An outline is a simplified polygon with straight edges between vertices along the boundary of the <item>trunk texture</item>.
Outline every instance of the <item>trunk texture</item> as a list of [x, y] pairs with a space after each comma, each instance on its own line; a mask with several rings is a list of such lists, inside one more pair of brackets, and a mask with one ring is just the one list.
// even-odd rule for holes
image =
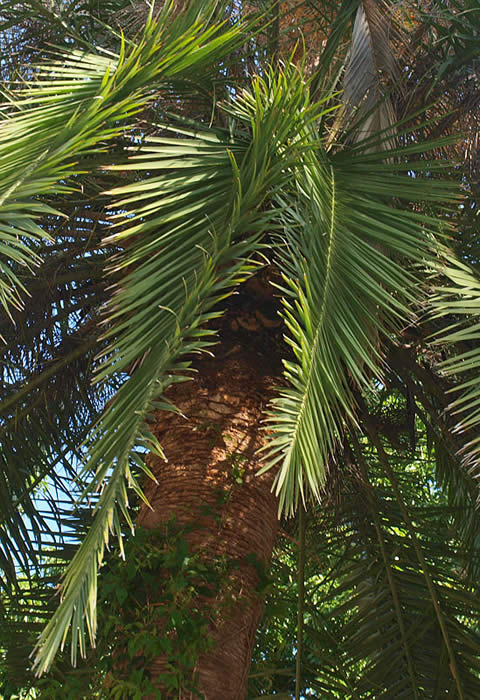
[[[277, 500], [271, 491], [274, 474], [272, 470], [260, 477], [255, 475], [261, 465], [258, 450], [266, 443], [261, 421], [274, 385], [278, 383], [280, 368], [272, 359], [233, 342], [221, 344], [218, 356], [199, 361], [195, 380], [174, 386], [168, 396], [184, 415], [160, 413], [153, 429], [163, 446], [168, 462], [152, 457], [150, 466], [159, 483], [150, 482], [145, 491], [152, 508], [142, 506], [137, 523], [148, 529], [159, 528], [174, 516], [176, 524], [186, 528], [189, 552], [204, 552], [212, 561], [218, 558], [236, 563], [221, 584], [220, 592], [213, 597], [205, 596], [201, 603], [207, 611], [212, 648], [200, 656], [195, 667], [198, 689], [206, 700], [242, 700], [246, 699], [248, 675], [255, 633], [262, 615], [263, 601], [258, 591], [260, 566], [269, 564], [277, 529]], [[155, 660], [151, 669], [153, 679], [169, 672], [164, 657]], [[199, 697], [189, 691], [180, 697]], [[258, 348], [258, 337], [252, 339]]]

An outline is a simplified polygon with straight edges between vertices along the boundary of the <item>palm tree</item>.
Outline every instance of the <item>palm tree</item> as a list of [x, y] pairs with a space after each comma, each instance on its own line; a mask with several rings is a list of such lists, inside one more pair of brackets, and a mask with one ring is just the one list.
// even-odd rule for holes
[[[460, 201], [444, 160], [433, 157], [454, 142], [435, 134], [436, 122], [421, 115], [400, 90], [384, 19], [370, 3], [345, 3], [332, 17], [323, 57], [317, 67], [292, 55], [282, 17], [274, 15], [263, 45], [258, 26], [215, 2], [196, 3], [177, 9], [168, 2], [157, 15], [126, 14], [138, 36], [113, 36], [95, 13], [80, 16], [70, 33], [78, 48], [24, 67], [25, 88], [8, 85], [0, 137], [3, 224], [0, 293], [3, 306], [2, 493], [1, 557], [5, 586], [13, 586], [19, 565], [31, 570], [43, 531], [48, 527], [33, 493], [46, 477], [53, 480], [45, 496], [63, 519], [61, 497], [54, 503], [54, 486], [66, 497], [70, 484], [95, 506], [93, 519], [61, 582], [61, 602], [38, 642], [37, 670], [46, 672], [71, 629], [72, 660], [96, 637], [96, 575], [111, 533], [123, 549], [129, 488], [141, 498], [135, 527], [147, 529], [147, 551], [157, 553], [152, 573], [159, 589], [169, 590], [168, 557], [173, 539], [185, 580], [187, 562], [196, 564], [185, 593], [174, 592], [200, 630], [193, 660], [178, 661], [183, 620], [165, 614], [169, 607], [149, 578], [140, 595], [152, 618], [146, 631], [157, 642], [147, 650], [146, 633], [134, 649], [117, 633], [113, 669], [120, 679], [140, 663], [148, 669], [151, 694], [159, 687], [174, 697], [194, 685], [207, 697], [245, 697], [255, 632], [263, 610], [259, 588], [272, 555], [280, 514], [292, 515], [307, 504], [319, 524], [330, 515], [309, 505], [322, 499], [343, 463], [358, 465], [357, 487], [371, 517], [370, 529], [357, 536], [356, 567], [349, 572], [360, 617], [375, 634], [366, 633], [374, 685], [389, 647], [406, 663], [407, 692], [422, 693], [411, 639], [420, 617], [405, 618], [401, 594], [413, 577], [433, 606], [430, 620], [451, 671], [446, 686], [466, 698], [478, 682], [469, 648], [479, 643], [471, 629], [478, 603], [443, 552], [433, 576], [418, 522], [404, 501], [389, 451], [384, 448], [372, 398], [395, 380], [407, 388], [407, 401], [422, 403], [427, 427], [434, 427], [437, 455], [447, 454], [446, 491], [468, 508], [468, 518], [454, 513], [459, 543], [475, 542], [478, 530], [470, 505], [475, 497], [474, 483], [456, 454], [460, 445], [451, 418], [444, 418], [445, 401], [427, 383], [436, 379], [424, 366], [425, 332], [436, 332], [441, 344], [467, 343], [443, 365], [457, 388], [459, 372], [470, 371], [458, 402], [471, 417], [470, 431], [477, 425], [476, 326], [470, 321], [476, 274], [447, 251], [443, 237]], [[373, 532], [383, 555], [391, 620], [378, 613], [379, 578], [364, 572]], [[276, 69], [260, 66], [261, 50], [283, 52], [285, 41], [293, 60]], [[335, 110], [333, 56], [344, 63], [345, 96], [340, 110]], [[429, 302], [426, 274], [437, 275], [436, 318], [418, 324]], [[357, 533], [360, 505], [342, 495], [344, 527]], [[462, 608], [437, 601], [438, 583], [463, 595]], [[399, 512], [383, 512], [371, 489], [387, 489]], [[350, 59], [341, 58], [341, 42], [356, 11]], [[390, 561], [400, 552], [417, 561], [397, 574]], [[399, 517], [408, 534], [400, 544], [381, 532], [399, 530]], [[379, 644], [379, 624], [386, 634], [395, 623], [395, 644]], [[369, 459], [389, 482], [369, 481]], [[53, 15], [64, 29], [69, 6]], [[444, 265], [456, 286], [441, 284]], [[472, 441], [468, 458], [475, 461], [477, 442]], [[361, 430], [370, 438], [368, 460]], [[357, 82], [366, 61], [368, 79]], [[105, 38], [106, 52], [91, 43]], [[405, 411], [414, 425], [416, 409]]]

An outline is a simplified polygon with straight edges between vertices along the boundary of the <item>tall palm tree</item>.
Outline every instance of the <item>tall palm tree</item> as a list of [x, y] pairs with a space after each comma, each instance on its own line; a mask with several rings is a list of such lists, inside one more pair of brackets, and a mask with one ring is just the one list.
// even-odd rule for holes
[[[3, 221], [0, 293], [3, 306], [2, 495], [1, 555], [5, 587], [13, 584], [18, 566], [31, 567], [45, 522], [32, 494], [48, 475], [54, 482], [47, 491], [47, 500], [77, 477], [76, 488], [95, 503], [93, 521], [61, 580], [61, 602], [38, 642], [37, 670], [46, 672], [71, 629], [71, 655], [86, 654], [86, 634], [96, 639], [96, 574], [112, 531], [122, 550], [125, 531], [121, 516], [132, 526], [127, 489], [141, 497], [135, 527], [150, 530], [149, 547], [158, 553], [157, 587], [167, 587], [165, 556], [174, 533], [193, 559], [213, 575], [191, 589], [204, 640], [190, 666], [198, 689], [207, 697], [244, 697], [255, 631], [263, 609], [259, 588], [272, 553], [279, 517], [318, 500], [353, 446], [360, 462], [362, 424], [387, 475], [411, 536], [404, 550], [417, 556], [428, 596], [435, 602], [435, 587], [384, 448], [372, 421], [367, 398], [396, 374], [412, 387], [412, 374], [404, 372], [410, 348], [423, 352], [410, 338], [428, 301], [425, 277], [450, 261], [446, 275], [464, 274], [455, 289], [437, 292], [435, 331], [456, 322], [455, 313], [467, 315], [468, 330], [451, 328], [442, 343], [475, 341], [477, 329], [469, 323], [474, 274], [445, 249], [444, 236], [458, 204], [456, 184], [445, 177], [445, 162], [430, 155], [448, 147], [454, 139], [432, 138], [425, 146], [421, 132], [434, 130], [433, 120], [405, 113], [384, 16], [372, 2], [344, 3], [336, 14], [318, 67], [296, 55], [276, 70], [259, 65], [262, 43], [257, 26], [215, 2], [194, 3], [179, 8], [168, 2], [157, 15], [128, 14], [138, 36], [112, 36], [94, 13], [82, 15], [70, 32], [79, 49], [17, 69], [26, 86], [8, 85], [0, 134]], [[153, 685], [175, 695], [192, 683], [171, 669], [180, 647], [181, 621], [169, 622], [149, 583], [143, 594], [159, 612], [147, 631], [161, 642], [147, 653], [145, 641], [127, 655], [131, 666], [143, 659]], [[458, 696], [466, 697], [472, 658], [461, 664], [437, 600], [433, 610]], [[408, 640], [418, 618], [406, 632], [391, 572], [388, 578], [410, 686], [420, 693]], [[479, 351], [469, 346], [461, 355], [443, 365], [453, 376], [476, 367]], [[344, 62], [345, 94], [341, 110], [332, 95], [332, 56]], [[446, 483], [462, 482], [465, 501], [472, 498], [472, 482], [455, 456]], [[264, 42], [278, 53], [283, 45], [282, 18], [269, 11], [272, 22]], [[460, 401], [465, 409], [476, 409], [476, 378], [467, 378]], [[356, 11], [350, 58], [341, 60], [340, 42]], [[398, 513], [384, 515], [367, 499], [378, 535], [380, 517], [394, 521]], [[112, 659], [116, 675], [129, 675], [120, 652]], [[477, 525], [462, 521], [465, 538], [477, 537]], [[69, 4], [54, 16], [64, 28]], [[106, 41], [107, 52], [95, 46], [97, 35]], [[357, 527], [353, 514], [345, 517], [348, 528]], [[350, 574], [361, 582], [364, 568]]]

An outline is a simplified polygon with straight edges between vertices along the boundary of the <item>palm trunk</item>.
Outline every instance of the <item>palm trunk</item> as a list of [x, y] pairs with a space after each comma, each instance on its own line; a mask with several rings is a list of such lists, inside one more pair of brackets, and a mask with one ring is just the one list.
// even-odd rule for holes
[[[202, 360], [193, 381], [176, 385], [168, 396], [185, 416], [161, 413], [153, 429], [163, 446], [168, 462], [153, 458], [150, 465], [158, 481], [158, 486], [151, 481], [145, 492], [152, 507], [142, 506], [137, 523], [148, 529], [158, 528], [175, 517], [175, 524], [186, 528], [189, 552], [204, 552], [211, 561], [220, 558], [234, 563], [215, 598], [205, 597], [200, 603], [208, 608], [210, 650], [200, 655], [196, 664], [198, 690], [206, 700], [242, 700], [246, 697], [248, 674], [255, 633], [262, 614], [263, 602], [258, 590], [260, 568], [269, 564], [277, 528], [277, 500], [271, 492], [273, 472], [255, 476], [260, 464], [257, 452], [266, 440], [261, 420], [274, 384], [278, 382], [279, 367], [272, 368], [272, 360], [234, 344], [227, 348], [224, 342], [219, 356]], [[165, 658], [153, 661], [151, 672], [154, 679], [167, 672]], [[199, 696], [182, 693], [181, 698]]]

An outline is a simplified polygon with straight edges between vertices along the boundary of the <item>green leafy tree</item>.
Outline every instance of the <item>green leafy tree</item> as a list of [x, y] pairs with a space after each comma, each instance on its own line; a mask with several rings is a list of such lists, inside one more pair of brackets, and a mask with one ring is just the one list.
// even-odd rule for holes
[[[246, 7], [215, 2], [167, 3], [153, 10], [131, 3], [6, 3], [1, 16], [1, 42], [18, 53], [3, 63], [4, 97], [0, 135], [0, 286], [2, 347], [0, 560], [3, 572], [2, 613], [11, 636], [26, 633], [23, 655], [37, 626], [48, 620], [36, 645], [35, 671], [54, 674], [38, 683], [39, 692], [104, 697], [246, 696], [255, 633], [270, 586], [289, 622], [282, 630], [269, 602], [248, 693], [312, 693], [317, 697], [476, 697], [478, 693], [477, 497], [478, 425], [478, 275], [472, 212], [476, 212], [474, 157], [461, 167], [453, 162], [461, 128], [468, 154], [478, 131], [470, 108], [479, 95], [474, 49], [479, 9], [467, 2], [433, 6], [363, 1], [316, 5]], [[297, 595], [291, 600], [292, 551], [277, 544], [271, 580], [268, 570], [281, 518], [300, 514]], [[83, 666], [72, 676], [58, 652], [67, 643], [74, 664], [79, 654], [98, 666], [95, 678]], [[99, 613], [102, 629], [97, 633], [97, 573], [101, 565]], [[7, 666], [19, 651], [6, 637]], [[104, 551], [110, 539], [127, 563]], [[90, 515], [74, 510], [77, 496]], [[55, 589], [60, 562], [67, 565]], [[298, 27], [306, 40], [300, 54]], [[298, 600], [297, 624], [290, 622]], [[17, 591], [22, 574], [29, 584]]]

